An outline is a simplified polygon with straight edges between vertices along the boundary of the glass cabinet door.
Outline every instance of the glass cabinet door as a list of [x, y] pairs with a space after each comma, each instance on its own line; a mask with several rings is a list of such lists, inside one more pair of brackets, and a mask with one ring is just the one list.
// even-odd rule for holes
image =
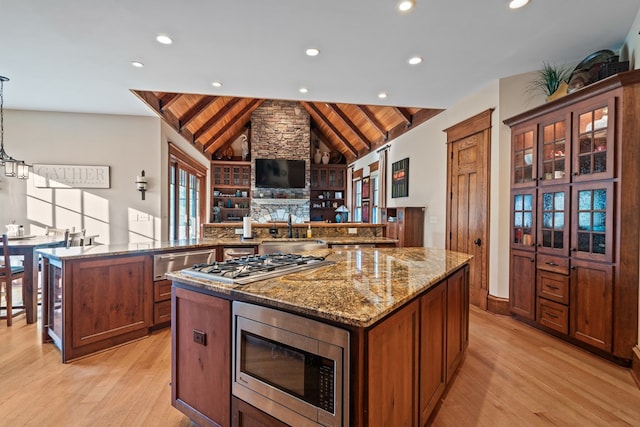
[[511, 210], [512, 214], [511, 223], [511, 247], [513, 248], [534, 250], [535, 241], [535, 222], [536, 192], [534, 188], [531, 191], [512, 192], [511, 203]]
[[573, 189], [572, 197], [574, 201], [572, 212], [571, 255], [573, 257], [585, 259], [611, 262], [613, 248], [612, 244], [613, 234], [613, 183], [607, 182], [605, 183], [587, 183], [575, 185]]
[[538, 204], [538, 237], [537, 242], [539, 251], [543, 253], [560, 255], [564, 256], [568, 256], [569, 238], [568, 228], [569, 222], [569, 192], [566, 186], [551, 188], [545, 188], [540, 190]]
[[614, 169], [614, 137], [615, 119], [614, 115], [615, 109], [614, 99], [603, 99], [594, 107], [576, 112], [574, 139], [573, 182], [595, 179], [605, 179], [613, 177]]
[[537, 178], [536, 169], [536, 126], [529, 126], [524, 128], [518, 128], [513, 130], [512, 143], [512, 186], [516, 187], [531, 186], [535, 184]]
[[540, 146], [541, 150], [538, 162], [540, 166], [540, 180], [543, 185], [565, 183], [569, 182], [570, 164], [571, 153], [570, 134], [570, 113], [563, 120], [555, 121], [548, 123], [541, 123]]

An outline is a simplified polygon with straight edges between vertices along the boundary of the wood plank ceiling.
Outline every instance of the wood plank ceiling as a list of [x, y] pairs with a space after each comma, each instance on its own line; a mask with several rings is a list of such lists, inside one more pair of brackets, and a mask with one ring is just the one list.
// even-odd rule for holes
[[[442, 109], [431, 109], [301, 101], [300, 105], [310, 114], [312, 131], [322, 143], [334, 151], [342, 154], [349, 163], [367, 154], [440, 113]], [[216, 159], [216, 153], [223, 153], [251, 124], [251, 113], [263, 103], [262, 99], [207, 95], [142, 91], [132, 90], [136, 95], [147, 104], [166, 122], [210, 159]]]

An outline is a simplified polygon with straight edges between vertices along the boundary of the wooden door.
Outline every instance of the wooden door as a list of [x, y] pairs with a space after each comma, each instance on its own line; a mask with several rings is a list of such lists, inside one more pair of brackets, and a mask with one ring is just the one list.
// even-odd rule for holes
[[449, 148], [448, 175], [449, 202], [447, 208], [447, 249], [472, 254], [473, 258], [470, 262], [470, 303], [487, 310], [488, 286], [488, 236], [489, 229], [488, 218], [489, 176], [491, 109], [484, 112], [446, 130]]

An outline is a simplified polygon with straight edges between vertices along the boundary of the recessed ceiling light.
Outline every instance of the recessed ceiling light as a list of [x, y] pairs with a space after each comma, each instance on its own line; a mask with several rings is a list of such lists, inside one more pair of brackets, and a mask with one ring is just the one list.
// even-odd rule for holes
[[378, 94], [378, 98], [383, 99], [387, 98], [388, 94], [385, 92], [381, 92]]
[[420, 64], [423, 60], [423, 58], [419, 56], [414, 56], [410, 58], [409, 57], [408, 63], [411, 65], [415, 65]]
[[218, 81], [213, 81], [212, 84], [212, 86], [216, 87], [220, 87], [222, 86], [222, 82]]
[[399, 11], [403, 12], [407, 12], [415, 7], [415, 1], [413, 0], [400, 0], [397, 6]]
[[315, 48], [309, 48], [305, 50], [306, 55], [313, 57], [314, 56], [320, 55], [318, 54], [320, 53], [319, 49]]
[[131, 64], [133, 67], [140, 68], [144, 67], [144, 64], [142, 62], [138, 61], [132, 61]]
[[304, 87], [301, 87], [299, 90], [299, 92], [304, 94], [308, 93], [308, 88]]
[[158, 35], [156, 38], [157, 41], [162, 44], [168, 45], [172, 44], [173, 41], [172, 40], [169, 36], [165, 35]]
[[512, 9], [517, 9], [522, 7], [526, 5], [531, 1], [529, 0], [511, 0], [508, 5], [509, 8]]

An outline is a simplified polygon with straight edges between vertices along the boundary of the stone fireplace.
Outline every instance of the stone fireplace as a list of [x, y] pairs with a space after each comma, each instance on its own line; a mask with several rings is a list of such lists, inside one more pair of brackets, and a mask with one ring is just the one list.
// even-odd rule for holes
[[[310, 215], [309, 208], [310, 186], [310, 148], [311, 134], [309, 113], [296, 101], [266, 100], [252, 113], [251, 122], [251, 157], [253, 174], [251, 183], [252, 195], [250, 214], [253, 221], [264, 223], [276, 221], [288, 221], [290, 214], [293, 223], [299, 223], [309, 221]], [[306, 185], [304, 189], [285, 189], [255, 188], [255, 158], [302, 160], [306, 161], [305, 176]]]

